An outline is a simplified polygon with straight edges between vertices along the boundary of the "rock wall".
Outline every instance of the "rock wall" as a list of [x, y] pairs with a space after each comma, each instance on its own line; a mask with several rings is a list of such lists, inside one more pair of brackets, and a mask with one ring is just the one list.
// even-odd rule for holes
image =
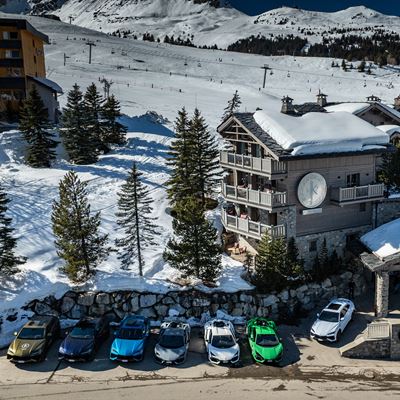
[[380, 339], [365, 339], [364, 337], [360, 337], [353, 342], [346, 346], [340, 350], [342, 357], [361, 359], [386, 359], [390, 357], [390, 338]]
[[280, 293], [274, 293], [267, 295], [260, 295], [252, 291], [233, 293], [216, 292], [208, 293], [193, 289], [178, 291], [173, 291], [164, 294], [148, 293], [141, 293], [136, 291], [94, 292], [87, 292], [69, 291], [60, 299], [50, 296], [43, 299], [30, 302], [25, 308], [40, 315], [55, 315], [65, 318], [79, 319], [84, 316], [95, 316], [107, 315], [112, 318], [121, 319], [127, 312], [145, 316], [158, 321], [169, 315], [178, 316], [188, 318], [192, 317], [199, 318], [208, 311], [212, 316], [219, 310], [231, 315], [248, 317], [257, 316], [263, 316], [281, 320], [298, 316], [299, 312], [314, 309], [321, 301], [325, 302], [336, 296], [348, 296], [348, 282], [353, 279], [355, 283], [355, 295], [359, 295], [366, 290], [367, 286], [364, 274], [347, 272], [326, 280], [322, 283], [314, 283], [306, 284], [296, 289], [285, 290]]
[[373, 219], [375, 227], [378, 227], [395, 219], [400, 218], [400, 198], [394, 198], [392, 199], [387, 199], [377, 204], [376, 208], [374, 207]]

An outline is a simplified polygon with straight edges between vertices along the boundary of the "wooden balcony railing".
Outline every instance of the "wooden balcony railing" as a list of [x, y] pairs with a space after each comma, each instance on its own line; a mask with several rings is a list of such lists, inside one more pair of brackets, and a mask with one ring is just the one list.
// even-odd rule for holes
[[287, 162], [279, 162], [270, 158], [260, 158], [233, 153], [225, 151], [220, 151], [220, 161], [221, 165], [230, 166], [238, 168], [247, 171], [257, 172], [266, 174], [271, 175], [285, 174], [287, 171]]
[[286, 192], [270, 192], [254, 190], [247, 188], [242, 188], [228, 185], [224, 183], [222, 185], [222, 192], [224, 197], [228, 200], [234, 201], [238, 201], [246, 204], [262, 206], [269, 208], [282, 207], [286, 205], [287, 201], [287, 197]]
[[223, 224], [227, 230], [233, 231], [256, 239], [260, 240], [265, 233], [268, 232], [268, 235], [272, 238], [280, 238], [286, 236], [286, 229], [284, 225], [278, 225], [274, 226], [270, 225], [266, 225], [259, 222], [252, 221], [248, 219], [244, 219], [236, 216], [228, 215], [225, 210], [222, 210], [222, 220]]
[[358, 186], [346, 188], [331, 188], [331, 199], [336, 202], [340, 203], [353, 202], [377, 199], [384, 197], [384, 184], [374, 184], [372, 185]]

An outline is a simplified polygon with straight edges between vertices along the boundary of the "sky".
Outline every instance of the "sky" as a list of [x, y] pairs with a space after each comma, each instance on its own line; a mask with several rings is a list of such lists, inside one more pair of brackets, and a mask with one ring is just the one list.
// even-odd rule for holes
[[352, 6], [363, 5], [389, 15], [396, 15], [400, 16], [400, 0], [366, 0], [362, 1], [352, 0], [230, 0], [231, 4], [238, 9], [250, 15], [254, 15], [259, 14], [265, 11], [283, 6], [297, 6], [304, 9], [322, 11], [336, 11], [347, 8]]

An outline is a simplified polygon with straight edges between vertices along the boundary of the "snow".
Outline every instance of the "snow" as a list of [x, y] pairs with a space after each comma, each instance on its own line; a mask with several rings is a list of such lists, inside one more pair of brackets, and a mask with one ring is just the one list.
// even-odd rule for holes
[[382, 259], [400, 253], [400, 219], [396, 219], [373, 230], [362, 236], [360, 240], [366, 246], [377, 256]]
[[352, 114], [356, 114], [363, 111], [371, 105], [370, 103], [359, 103], [353, 102], [355, 103], [344, 103], [328, 106], [325, 107], [325, 110], [329, 112], [347, 112]]
[[400, 126], [398, 125], [381, 125], [377, 126], [377, 128], [384, 132], [390, 136], [395, 133], [396, 133], [400, 132]]
[[[331, 101], [359, 101], [373, 93], [389, 104], [397, 95], [400, 79], [395, 69], [376, 69], [373, 76], [364, 77], [356, 71], [345, 72], [337, 69], [332, 77], [331, 59], [299, 57], [272, 57], [198, 49], [116, 38], [88, 29], [43, 18], [28, 17], [33, 26], [51, 37], [51, 44], [45, 47], [47, 77], [62, 87], [66, 93], [58, 98], [62, 107], [66, 104], [67, 92], [75, 82], [84, 88], [103, 77], [113, 81], [111, 91], [121, 102], [122, 111], [125, 115], [122, 121], [128, 128], [128, 144], [100, 158], [99, 162], [90, 166], [73, 166], [66, 161], [65, 151], [59, 145], [56, 164], [50, 169], [32, 169], [23, 164], [24, 144], [19, 132], [14, 129], [0, 133], [0, 180], [6, 189], [11, 200], [9, 212], [18, 242], [17, 254], [29, 257], [28, 261], [22, 268], [22, 273], [10, 280], [0, 282], [0, 315], [6, 315], [8, 309], [19, 308], [31, 300], [52, 295], [58, 298], [73, 287], [59, 270], [62, 265], [56, 254], [50, 220], [52, 202], [58, 195], [58, 182], [70, 168], [74, 168], [82, 180], [88, 181], [89, 198], [93, 211], [101, 211], [103, 231], [109, 233], [111, 242], [117, 237], [115, 218], [116, 193], [126, 177], [133, 161], [137, 161], [155, 204], [154, 215], [161, 230], [155, 248], [145, 250], [144, 278], [139, 278], [136, 265], [128, 272], [120, 271], [120, 264], [114, 253], [100, 267], [96, 278], [77, 289], [115, 290], [120, 289], [162, 292], [186, 289], [174, 283], [181, 274], [162, 261], [162, 251], [171, 233], [171, 219], [164, 185], [169, 176], [169, 169], [165, 162], [168, 145], [173, 137], [173, 122], [179, 109], [184, 105], [191, 114], [196, 106], [200, 109], [212, 132], [219, 126], [224, 107], [237, 89], [243, 101], [241, 111], [253, 111], [258, 107], [267, 110], [280, 110], [282, 95], [287, 94], [298, 103], [314, 101], [319, 89], [328, 94]], [[224, 255], [222, 258], [224, 269], [215, 289], [197, 286], [206, 291], [216, 290], [237, 291], [252, 288], [241, 276], [244, 270], [241, 264]], [[267, 62], [273, 70], [273, 75], [268, 75], [266, 89], [259, 90], [264, 74], [260, 67]], [[221, 230], [220, 209], [207, 214], [217, 229]], [[88, 48], [85, 44], [86, 39], [94, 41], [92, 65], [88, 65]], [[63, 53], [70, 57], [63, 66]], [[394, 88], [387, 88], [387, 82], [393, 82]]]
[[261, 110], [254, 113], [254, 118], [258, 125], [285, 149], [292, 150], [292, 155], [318, 154], [337, 152], [344, 152], [370, 150], [371, 146], [384, 145], [389, 143], [389, 138], [386, 134], [372, 126], [372, 125], [347, 112], [325, 113], [308, 113], [300, 117], [288, 115], [274, 110], [269, 110], [266, 112]]

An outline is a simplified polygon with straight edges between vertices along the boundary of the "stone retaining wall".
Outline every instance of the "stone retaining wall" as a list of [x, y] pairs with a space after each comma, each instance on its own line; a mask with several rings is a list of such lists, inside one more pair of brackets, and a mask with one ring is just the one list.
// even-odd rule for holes
[[300, 312], [314, 309], [321, 301], [325, 302], [336, 296], [348, 296], [348, 282], [353, 279], [355, 283], [355, 295], [361, 294], [367, 287], [364, 275], [357, 273], [346, 272], [328, 279], [321, 283], [314, 283], [306, 284], [296, 289], [285, 290], [280, 293], [275, 293], [267, 295], [259, 295], [252, 291], [233, 293], [216, 292], [208, 293], [193, 289], [178, 291], [173, 291], [164, 294], [150, 293], [141, 293], [136, 291], [90, 292], [69, 291], [60, 299], [50, 296], [43, 299], [30, 302], [25, 308], [34, 312], [39, 315], [47, 315], [51, 314], [66, 318], [78, 319], [84, 316], [97, 316], [106, 315], [120, 320], [127, 312], [145, 316], [158, 321], [169, 315], [173, 315], [188, 318], [192, 317], [199, 318], [204, 313], [208, 312], [213, 316], [219, 310], [231, 315], [248, 317], [257, 316], [263, 316], [278, 319], [285, 319], [296, 315]]

